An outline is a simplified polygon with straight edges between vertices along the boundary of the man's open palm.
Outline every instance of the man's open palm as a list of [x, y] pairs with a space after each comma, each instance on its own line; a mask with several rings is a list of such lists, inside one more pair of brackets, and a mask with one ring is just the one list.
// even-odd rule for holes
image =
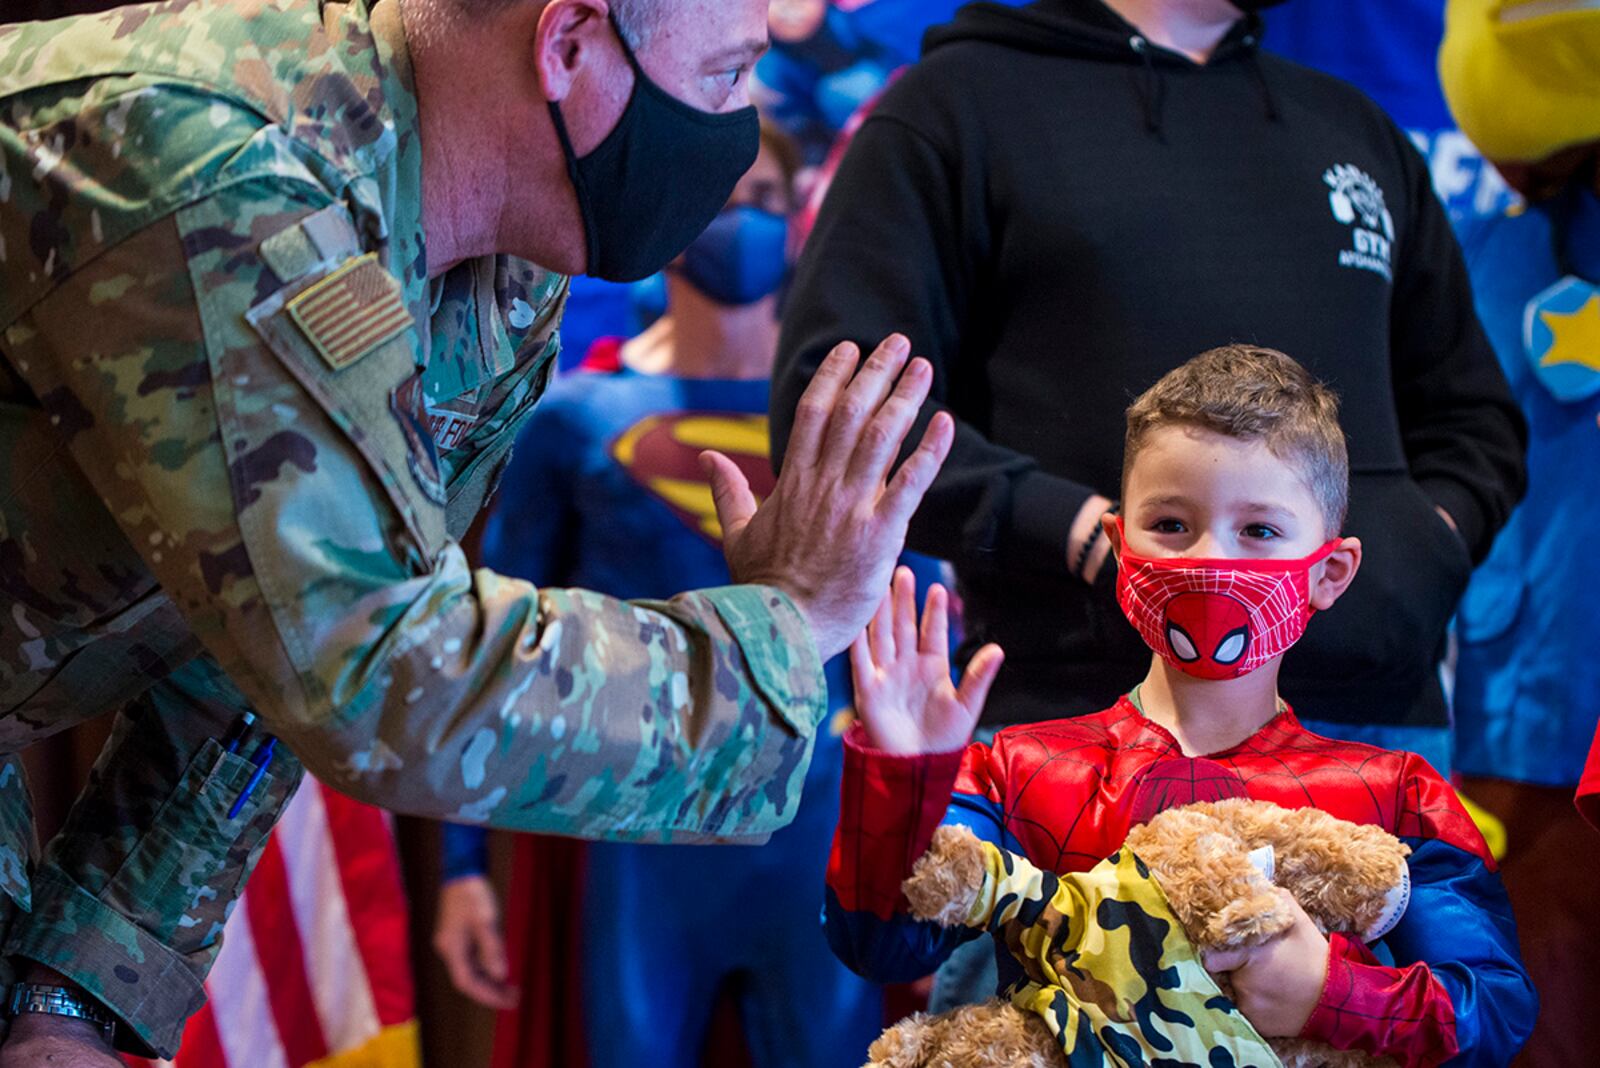
[[955, 427], [946, 412], [934, 415], [915, 450], [890, 477], [895, 460], [929, 392], [933, 372], [926, 360], [909, 359], [909, 342], [898, 334], [884, 340], [857, 372], [859, 350], [850, 342], [835, 346], [800, 399], [788, 452], [772, 493], [758, 508], [744, 476], [728, 458], [711, 450], [702, 454], [723, 532], [724, 550], [734, 582], [773, 585], [788, 594], [807, 618], [823, 659], [841, 652], [864, 627], [902, 549], [909, 521], [949, 450]]

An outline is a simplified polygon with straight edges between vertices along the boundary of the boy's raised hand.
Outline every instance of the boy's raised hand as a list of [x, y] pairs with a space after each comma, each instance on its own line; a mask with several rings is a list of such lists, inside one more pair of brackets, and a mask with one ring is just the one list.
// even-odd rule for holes
[[1004, 657], [1000, 647], [991, 643], [978, 651], [969, 663], [958, 688], [951, 682], [948, 652], [948, 592], [936, 583], [929, 590], [920, 628], [917, 621], [914, 578], [908, 567], [897, 568], [891, 586], [866, 629], [850, 646], [856, 712], [873, 746], [888, 753], [903, 754], [948, 752], [966, 745], [978, 720], [988, 692]]

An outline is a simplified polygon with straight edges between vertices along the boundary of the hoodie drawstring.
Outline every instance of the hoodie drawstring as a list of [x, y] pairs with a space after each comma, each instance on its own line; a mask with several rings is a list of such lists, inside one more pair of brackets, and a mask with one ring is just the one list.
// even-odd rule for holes
[[1147, 133], [1157, 134], [1161, 131], [1163, 106], [1166, 87], [1164, 78], [1155, 64], [1147, 42], [1143, 37], [1135, 35], [1129, 39], [1129, 47], [1142, 57], [1143, 77], [1138, 88]]
[[1256, 47], [1256, 38], [1253, 34], [1243, 38], [1241, 42], [1247, 49], [1246, 61], [1258, 86], [1263, 101], [1266, 118], [1270, 121], [1279, 121], [1280, 115], [1272, 90], [1259, 61], [1259, 51]]
[[[1144, 37], [1136, 35], [1129, 38], [1129, 47], [1141, 57], [1143, 70], [1137, 89], [1147, 132], [1157, 134], [1161, 133], [1163, 122], [1163, 108], [1166, 91], [1166, 80], [1156, 63], [1148, 42]], [[1247, 49], [1245, 60], [1259, 91], [1267, 121], [1281, 121], [1281, 114], [1270, 85], [1260, 64], [1259, 51], [1255, 48], [1257, 38], [1253, 34], [1243, 38], [1240, 43]]]

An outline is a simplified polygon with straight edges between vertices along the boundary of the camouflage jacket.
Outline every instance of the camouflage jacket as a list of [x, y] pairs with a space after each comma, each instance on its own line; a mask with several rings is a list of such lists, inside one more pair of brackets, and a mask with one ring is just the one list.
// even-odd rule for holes
[[198, 653], [214, 657], [266, 722], [325, 783], [398, 810], [525, 830], [608, 837], [761, 837], [790, 819], [826, 698], [820, 663], [802, 617], [781, 593], [766, 587], [732, 587], [631, 604], [580, 591], [544, 590], [468, 566], [456, 541], [480, 505], [549, 373], [566, 279], [507, 257], [470, 261], [430, 279], [422, 230], [416, 105], [396, 0], [170, 0], [89, 17], [0, 28], [0, 448], [0, 589], [0, 752], [118, 704]]

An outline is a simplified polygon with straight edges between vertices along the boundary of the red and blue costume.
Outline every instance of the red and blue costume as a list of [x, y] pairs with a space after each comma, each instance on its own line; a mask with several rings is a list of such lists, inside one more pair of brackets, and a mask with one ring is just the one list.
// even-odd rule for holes
[[[1417, 1065], [1505, 1065], [1531, 1031], [1538, 1001], [1522, 964], [1509, 903], [1483, 840], [1451, 789], [1422, 759], [1412, 754], [1321, 737], [1306, 730], [1287, 707], [1239, 746], [1201, 758], [1186, 757], [1175, 738], [1127, 698], [1094, 716], [1007, 728], [989, 745], [973, 744], [963, 752], [898, 757], [869, 748], [859, 726], [846, 735], [841, 814], [828, 869], [825, 923], [833, 951], [858, 973], [882, 981], [904, 981], [932, 972], [958, 944], [982, 933], [911, 919], [899, 887], [941, 821], [966, 825], [979, 836], [1060, 873], [1086, 870], [1121, 847], [1129, 828], [1168, 806], [1244, 795], [1288, 807], [1314, 806], [1348, 821], [1382, 826], [1410, 846], [1411, 904], [1395, 928], [1373, 947], [1335, 933], [1326, 987], [1302, 1035]], [[1016, 978], [1016, 965], [1000, 951], [1001, 986]]]

